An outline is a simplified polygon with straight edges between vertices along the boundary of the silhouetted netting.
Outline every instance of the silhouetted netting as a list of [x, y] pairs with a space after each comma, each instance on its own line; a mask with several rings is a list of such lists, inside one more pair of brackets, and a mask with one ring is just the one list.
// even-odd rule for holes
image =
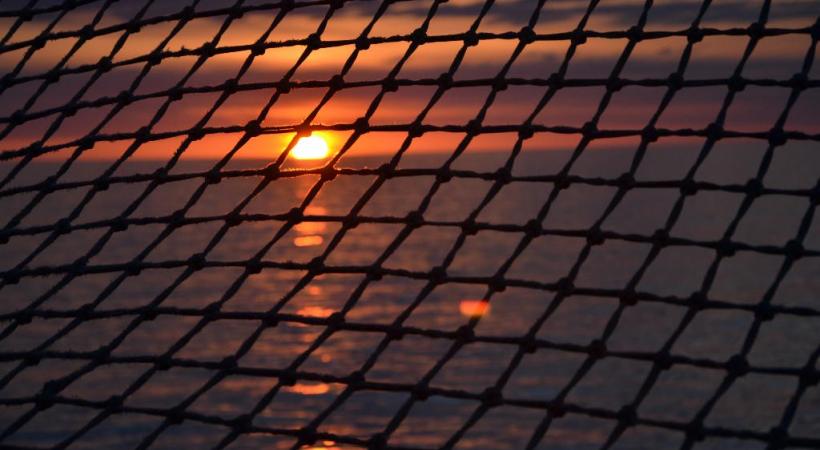
[[[34, 130], [40, 138], [25, 146], [7, 145], [0, 158], [7, 168], [0, 181], [0, 198], [23, 199], [18, 208], [1, 211], [0, 248], [37, 236], [22, 260], [9, 257], [0, 276], [1, 320], [0, 444], [8, 448], [97, 448], [97, 430], [120, 417], [144, 416], [154, 420], [131, 445], [108, 440], [107, 448], [149, 448], [184, 425], [197, 426], [195, 434], [218, 433], [208, 448], [255, 448], [249, 436], [283, 438], [287, 449], [311, 446], [372, 448], [454, 448], [497, 411], [522, 411], [536, 419], [498, 427], [497, 434], [517, 438], [519, 448], [573, 448], [549, 432], [559, 421], [575, 418], [606, 424], [599, 441], [578, 442], [577, 448], [616, 448], [635, 429], [678, 436], [674, 444], [645, 439], [628, 448], [696, 447], [729, 439], [741, 448], [820, 448], [820, 406], [813, 392], [820, 380], [818, 335], [791, 344], [811, 347], [807, 360], [756, 365], [750, 356], [763, 324], [785, 317], [811, 319], [820, 316], [818, 304], [781, 304], [772, 300], [797, 262], [820, 257], [807, 243], [820, 196], [820, 184], [799, 188], [769, 187], [763, 181], [778, 149], [790, 143], [806, 143], [817, 153], [820, 136], [807, 127], [789, 128], [790, 115], [801, 96], [820, 86], [811, 76], [820, 24], [791, 28], [769, 24], [771, 1], [764, 1], [748, 27], [714, 28], [700, 25], [714, 2], [691, 3], [695, 19], [684, 29], [644, 29], [655, 4], [646, 0], [634, 25], [618, 31], [595, 31], [587, 23], [603, 2], [518, 1], [529, 17], [527, 26], [502, 32], [482, 32], [479, 25], [500, 1], [472, 1], [477, 12], [466, 33], [428, 35], [428, 26], [449, 2], [374, 1], [372, 15], [356, 39], [332, 40], [322, 35], [346, 9], [363, 2], [332, 0], [215, 3], [197, 0], [166, 14], [146, 16], [153, 0], [120, 23], [99, 23], [116, 0], [29, 1], [0, 9], [0, 55], [17, 61], [0, 81], [0, 92], [33, 85], [20, 109], [0, 116], [0, 139], [11, 142], [15, 131], [48, 116], [51, 122]], [[724, 395], [744, 379], [764, 375], [771, 385], [788, 392], [772, 424], [717, 424], [706, 421]], [[752, 205], [769, 198], [805, 204], [796, 233], [777, 245], [742, 242], [734, 233]], [[682, 295], [646, 290], [640, 283], [660, 254], [671, 248], [706, 251], [710, 259], [694, 293]], [[777, 257], [774, 275], [754, 301], [715, 298], [710, 290], [726, 260], [740, 253]], [[611, 299], [611, 311], [594, 338], [586, 343], [563, 342], [540, 334], [544, 324], [572, 297]], [[572, 400], [572, 391], [605, 361], [639, 362], [647, 368], [629, 375], [638, 387], [616, 407], [596, 407]], [[548, 282], [517, 278], [509, 270], [532, 243], [545, 237], [571, 237], [581, 241], [580, 251], [562, 275]], [[672, 230], [690, 200], [702, 192], [736, 194], [740, 200], [717, 239], [681, 237]], [[698, 358], [673, 351], [677, 341], [697, 318], [712, 311], [745, 313], [749, 320], [708, 329], [718, 343], [730, 329], [742, 336], [735, 354]], [[462, 325], [447, 330], [407, 322], [436, 289], [454, 283], [482, 289]], [[675, 396], [660, 383], [666, 372], [688, 369], [693, 384], [702, 371], [718, 378], [691, 414], [672, 417], [641, 409], [649, 394]], [[758, 44], [787, 35], [811, 41], [798, 73], [778, 78], [746, 78], [743, 71]], [[694, 176], [715, 147], [732, 138], [765, 146], [751, 180], [705, 181]], [[664, 203], [669, 212], [656, 232], [609, 231], [604, 222], [632, 190], [674, 192]], [[639, 347], [615, 348], [609, 342], [626, 313], [646, 305], [673, 305], [681, 311], [663, 339]], [[645, 249], [624, 285], [592, 288], [577, 277], [595, 250], [611, 243], [641, 244]], [[524, 360], [545, 351], [568, 355], [580, 361], [549, 397], [507, 390]], [[371, 371], [394, 345], [420, 336], [445, 344], [432, 363], [407, 381], [374, 380]], [[482, 343], [506, 348], [511, 357], [492, 360], [499, 373], [492, 380], [457, 389], [430, 383], [455, 360]], [[725, 120], [735, 98], [758, 87], [777, 87], [789, 92], [785, 104], [771, 102], [777, 120], [763, 129], [740, 131]], [[743, 40], [743, 50], [730, 77], [689, 79], [685, 70], [698, 44], [715, 36]], [[644, 180], [635, 175], [653, 143], [674, 138], [697, 138], [696, 157], [673, 179]], [[483, 310], [502, 294], [524, 289], [542, 299], [537, 313], [527, 312], [528, 325], [499, 334], [480, 333]], [[576, 186], [610, 188], [614, 193], [591, 223], [580, 228], [547, 226], [555, 204]], [[505, 187], [523, 181], [547, 189], [535, 215], [519, 224], [482, 220], [482, 213]], [[388, 278], [412, 281], [419, 289], [385, 322], [359, 320], [349, 314], [373, 286]], [[411, 418], [422, 431], [448, 414], [413, 415], [423, 405], [438, 401], [469, 402], [470, 411], [441, 443], [395, 441], [396, 431]], [[676, 97], [695, 87], [713, 87], [719, 107], [703, 128], [660, 127], [659, 118]], [[336, 389], [327, 404], [304, 411], [304, 424], [296, 427], [266, 422], [259, 418], [287, 389], [304, 385]], [[462, 275], [450, 269], [467, 242], [491, 231], [515, 241], [492, 274]], [[387, 262], [418, 230], [445, 229], [456, 236], [439, 262], [417, 269], [392, 268]], [[657, 88], [661, 99], [641, 127], [606, 127], [600, 122], [617, 93], [635, 86]], [[377, 342], [351, 372], [335, 373], [305, 366], [331, 339], [358, 333], [377, 337]], [[244, 360], [266, 333], [288, 325], [319, 329], [287, 363], [247, 365]], [[594, 102], [592, 118], [579, 126], [541, 124], [535, 119], [562, 90], [597, 87], [603, 94]], [[621, 74], [639, 44], [675, 37], [682, 43], [673, 72], [636, 80]], [[623, 137], [635, 140], [627, 170], [615, 176], [585, 176], [572, 170], [592, 145]], [[519, 174], [513, 169], [528, 141], [547, 134], [572, 140], [572, 151], [560, 168], [549, 173]], [[358, 276], [356, 284], [328, 314], [303, 314], [286, 308], [317, 279], [332, 275]], [[365, 435], [325, 426], [329, 419], [354, 421], [368, 406], [340, 418], [337, 412], [362, 393], [397, 395], [400, 400], [380, 415], [384, 423]], [[465, 178], [488, 187], [464, 220], [433, 220], [426, 215], [442, 189]], [[464, 123], [428, 124], [426, 116], [446, 93], [460, 87], [485, 87], [477, 114]], [[405, 122], [375, 124], [371, 119], [386, 95], [416, 85], [434, 91], [416, 118]], [[294, 261], [273, 250], [294, 228], [307, 223], [334, 226], [326, 246], [308, 261]], [[345, 237], [363, 227], [388, 224], [397, 230], [374, 260], [332, 259]], [[385, 183], [423, 178], [433, 182], [406, 185], [422, 193], [406, 215], [367, 215], [363, 210]], [[296, 276], [275, 298], [241, 311], [224, 308], [250, 277], [272, 271]], [[241, 375], [259, 389], [243, 411], [226, 415], [193, 407], [227, 381]], [[207, 304], [169, 304], [167, 300], [196, 273], [228, 268], [235, 277]], [[403, 137], [382, 164], [353, 168], [338, 164], [359, 139], [376, 132], [395, 132]], [[575, 54], [593, 39], [622, 42], [606, 51], [615, 61], [608, 76], [583, 78], [566, 75]], [[125, 355], [117, 349], [143, 325], [176, 316], [187, 319], [168, 347], [156, 352], [149, 345]], [[441, 75], [410, 79], [399, 74], [413, 53], [438, 43], [458, 44], [455, 56]], [[383, 78], [352, 81], [345, 78], [361, 53], [398, 42], [405, 45], [396, 65]], [[177, 369], [204, 369], [206, 382], [161, 407], [131, 403], [132, 398], [148, 385], [170, 397], [179, 384], [156, 381]], [[298, 139], [320, 131], [343, 137], [331, 158], [312, 167], [288, 166], [288, 156]], [[437, 168], [402, 167], [401, 162], [413, 143], [435, 132], [460, 136]], [[530, 46], [561, 44], [563, 58], [552, 75], [530, 78], [510, 74], [515, 62]], [[473, 141], [492, 135], [503, 136], [509, 154], [491, 170], [460, 168], [453, 165]], [[497, 96], [517, 86], [538, 89], [537, 101], [513, 123], [484, 123]], [[311, 180], [300, 203], [282, 213], [247, 212], [246, 207], [262, 194], [293, 180]], [[300, 125], [266, 123], [285, 95], [318, 87], [324, 93]], [[489, 53], [500, 68], [495, 75], [466, 79], [455, 75], [470, 49], [490, 41], [513, 45], [512, 52]], [[376, 92], [364, 112], [330, 124], [315, 119], [334, 97], [364, 86]], [[354, 177], [370, 181], [341, 214], [311, 210], [311, 202], [325, 190]], [[335, 76], [318, 81], [293, 77], [312, 53], [339, 48], [353, 49]], [[149, 301], [106, 303], [122, 284], [147, 272], [174, 274]], [[178, 164], [190, 146], [223, 133], [238, 137], [208, 168], [188, 171]], [[204, 224], [212, 225], [205, 246], [160, 260], [147, 257], [177, 231]], [[174, 104], [197, 94], [213, 94], [215, 100], [185, 129], [155, 129]], [[190, 211], [206, 193], [240, 178], [254, 187], [225, 210], [196, 215]], [[410, 5], [426, 9], [412, 33], [373, 37], [370, 31], [388, 11]], [[159, 230], [124, 262], [101, 262], [95, 258], [112, 241], [148, 224]], [[74, 385], [110, 366], [128, 368], [117, 393], [103, 397], [72, 395]], [[231, 168], [230, 163], [248, 142], [261, 137], [282, 137], [284, 151], [255, 167]], [[266, 13], [270, 23], [254, 44], [228, 45], [219, 41], [231, 23], [251, 13]], [[242, 80], [256, 58], [280, 49], [292, 50], [292, 67], [275, 78], [248, 83]], [[255, 119], [214, 126], [210, 120], [232, 97], [250, 93], [264, 103]], [[163, 47], [188, 24], [202, 18], [224, 20], [203, 46], [169, 51]], [[212, 254], [229, 231], [250, 223], [276, 230], [253, 238], [247, 256]], [[322, 6], [317, 28], [294, 40], [271, 40], [278, 25], [304, 8]], [[87, 324], [119, 319], [117, 331], [93, 348], [59, 346], [60, 340]], [[572, 31], [543, 32], [536, 27], [550, 5], [583, 5], [583, 13]], [[31, 224], [25, 219], [45, 200], [63, 192], [80, 192], [79, 200], [51, 224]], [[205, 330], [217, 334], [216, 344], [241, 338], [234, 349], [216, 360], [179, 353]], [[92, 178], [65, 178], [78, 161], [112, 142], [123, 149]], [[150, 171], [121, 174], [118, 169], [156, 141], [169, 142], [162, 165]], [[120, 111], [148, 99], [158, 105], [148, 121], [113, 133], [104, 128]], [[94, 81], [123, 66], [140, 67], [129, 88], [93, 99]], [[87, 134], [62, 141], [51, 139], [63, 123], [90, 109], [106, 112]], [[184, 180], [196, 185], [184, 194], [164, 192], [166, 212], [150, 216], [132, 215], [153, 192]], [[200, 67], [219, 58], [240, 70], [206, 86], [189, 87], [186, 83]], [[190, 61], [179, 80], [149, 92], [137, 87], [154, 72], [177, 59]], [[87, 43], [101, 36], [114, 36], [113, 45], [95, 64], [66, 65]], [[57, 263], [38, 258], [55, 245], [91, 233], [93, 240], [87, 252], [61, 254], [69, 260]], [[124, 185], [136, 189], [91, 220], [77, 220], [100, 194]], [[166, 33], [135, 57], [117, 57], [129, 37], [151, 26]], [[65, 53], [49, 60], [50, 69], [22, 70], [43, 49], [54, 41], [68, 42]], [[91, 276], [106, 278], [95, 295], [69, 301], [63, 292]], [[36, 182], [18, 182], [18, 176], [42, 161], [52, 161], [52, 172]], [[53, 26], [79, 7], [95, 13], [72, 29]], [[58, 95], [48, 87], [76, 74], [85, 80]], [[48, 334], [30, 346], [24, 331], [46, 321]], [[46, 17], [41, 30], [23, 39], [10, 39], [19, 30]], [[41, 288], [26, 300], [13, 289], [24, 284]], [[613, 377], [604, 387], [617, 396], [624, 378]], [[57, 422], [70, 431], [55, 437], [45, 430]], [[741, 407], [741, 417], [760, 414], [751, 403]], [[751, 400], [766, 387], [745, 390], [741, 398]], [[801, 419], [810, 431], [796, 434], [791, 427]], [[245, 335], [232, 328], [237, 322], [252, 327]], [[812, 7], [812, 1], [787, 3], [789, 8]], [[396, 289], [379, 293], [382, 298], [403, 294]], [[297, 346], [294, 342], [274, 340], [271, 346]], [[689, 269], [684, 262], [676, 271], [683, 278]], [[621, 263], [614, 258], [607, 263], [615, 271]], [[28, 390], [7, 390], [22, 383]]]

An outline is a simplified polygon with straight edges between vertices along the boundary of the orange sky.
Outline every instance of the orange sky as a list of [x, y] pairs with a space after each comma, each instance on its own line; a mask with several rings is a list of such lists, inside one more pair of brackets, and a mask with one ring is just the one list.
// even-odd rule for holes
[[[144, 63], [121, 65], [94, 82], [81, 99], [91, 101], [127, 90], [138, 95], [157, 93], [176, 85], [197, 59], [193, 56], [166, 58], [135, 87], [133, 83]], [[744, 77], [787, 79], [799, 70], [811, 39], [805, 34], [763, 38], [743, 73]], [[0, 92], [0, 117], [7, 117], [22, 107], [33, 113], [65, 105], [90, 78], [89, 71], [62, 77], [31, 102], [42, 80], [21, 83]], [[726, 129], [764, 131], [770, 128], [785, 101], [788, 88], [750, 87], [739, 95], [729, 113]], [[682, 89], [657, 124], [666, 128], [704, 128], [715, 116], [727, 89], [721, 86]], [[617, 93], [598, 125], [602, 129], [638, 129], [644, 126], [665, 92], [664, 88], [628, 87]], [[637, 45], [621, 76], [631, 79], [664, 78], [674, 70], [686, 42], [684, 37], [645, 40]], [[748, 37], [708, 37], [695, 46], [686, 79], [726, 78], [735, 67]], [[580, 126], [591, 118], [605, 90], [601, 87], [562, 88], [533, 123], [549, 126]], [[568, 68], [567, 79], [606, 78], [625, 45], [626, 39], [590, 39], [579, 47]], [[465, 87], [448, 90], [423, 121], [430, 125], [462, 125], [474, 118], [490, 92], [489, 87]], [[434, 86], [407, 86], [386, 95], [370, 120], [371, 126], [412, 123], [434, 93]], [[526, 119], [547, 88], [536, 86], [513, 86], [499, 93], [484, 119], [484, 125], [519, 125]], [[517, 40], [491, 39], [470, 48], [454, 79], [463, 80], [493, 77], [510, 57]], [[303, 122], [327, 92], [327, 87], [299, 87], [280, 97], [262, 121], [263, 127], [287, 127]], [[363, 116], [380, 89], [375, 86], [342, 89], [322, 108], [312, 123], [319, 125], [347, 124]], [[569, 45], [569, 41], [541, 41], [530, 44], [512, 65], [508, 77], [546, 78], [557, 69]], [[275, 91], [274, 87], [237, 92], [216, 110], [205, 127], [240, 126], [257, 117]], [[408, 49], [408, 42], [378, 43], [361, 52], [345, 78], [348, 82], [381, 80]], [[435, 78], [449, 67], [462, 42], [423, 44], [402, 67], [398, 78], [412, 80]], [[194, 126], [213, 105], [219, 93], [188, 94], [173, 102], [152, 129], [152, 133], [177, 132]], [[239, 84], [277, 82], [306, 49], [301, 45], [288, 45], [257, 56]], [[327, 80], [338, 74], [355, 47], [350, 45], [314, 51], [292, 76], [295, 81]], [[410, 34], [421, 22], [429, 0], [393, 4], [370, 32], [370, 37]], [[324, 40], [354, 39], [371, 18], [378, 2], [353, 2], [337, 12], [322, 36]], [[427, 33], [432, 36], [463, 32], [474, 22], [481, 0], [450, 0], [435, 17]], [[234, 76], [251, 52], [243, 51], [217, 55], [198, 68], [184, 85], [191, 88], [212, 86]], [[147, 124], [165, 103], [166, 96], [138, 101], [122, 109], [100, 129], [101, 134], [129, 133]], [[89, 134], [111, 112], [111, 104], [95, 108], [84, 108], [61, 124], [44, 145], [66, 144]], [[275, 16], [275, 10], [250, 12], [232, 23], [216, 47], [249, 45], [258, 40]], [[266, 40], [271, 43], [303, 38], [316, 29], [327, 7], [318, 6], [291, 11]], [[497, 3], [478, 29], [483, 32], [516, 31], [527, 22], [533, 2], [511, 0]], [[586, 30], [623, 30], [634, 24], [643, 2], [618, 0], [609, 2], [592, 16]], [[172, 21], [146, 26], [128, 38], [112, 59], [116, 64], [154, 51], [172, 29]], [[539, 34], [573, 30], [586, 2], [548, 2], [535, 29]], [[42, 74], [57, 66], [76, 42], [75, 36], [49, 42], [22, 65], [18, 78]], [[225, 17], [195, 18], [161, 49], [167, 51], [196, 48], [211, 39]], [[651, 12], [647, 30], [684, 29], [700, 2], [673, 0]], [[52, 114], [17, 125], [0, 142], [0, 151], [18, 150], [40, 140], [59, 115]], [[75, 68], [94, 63], [110, 53], [122, 31], [94, 37], [68, 58], [64, 67]], [[756, 16], [758, 1], [731, 2], [736, 15], [728, 17], [720, 5], [704, 18], [704, 27], [724, 28], [748, 25]], [[255, 136], [235, 155], [239, 158], [275, 158], [293, 136], [289, 133]], [[373, 132], [363, 136], [350, 150], [351, 154], [395, 153], [405, 136], [401, 133]], [[209, 136], [192, 144], [185, 158], [221, 158], [241, 136], [236, 132]], [[773, 9], [770, 26], [795, 27], [810, 25], [814, 16], [798, 14], [811, 5], [799, 0], [790, 0], [790, 8]], [[413, 142], [413, 152], [452, 151], [464, 135], [459, 133], [433, 133]], [[807, 117], [818, 95], [812, 89], [804, 93], [787, 127], [817, 132], [817, 125]], [[142, 144], [133, 157], [166, 159], [181, 145], [182, 136]], [[94, 2], [63, 17], [52, 31], [73, 31], [92, 21], [100, 5]], [[510, 150], [514, 134], [482, 135], [471, 144], [470, 150]], [[108, 10], [95, 28], [100, 29], [123, 22], [136, 13], [138, 2]], [[84, 157], [107, 160], [118, 156], [132, 141], [122, 140], [111, 143], [99, 143]], [[571, 148], [577, 137], [551, 134], [538, 137], [529, 147], [544, 149]], [[46, 17], [27, 22], [8, 40], [12, 44], [36, 37], [48, 21]], [[0, 71], [9, 72], [18, 65], [26, 49], [0, 52]], [[331, 148], [339, 148], [350, 133], [324, 133]], [[150, 11], [146, 17], [171, 13], [185, 2], [174, 2]], [[74, 148], [70, 146], [47, 157], [64, 159]], [[203, 9], [225, 6], [223, 1], [203, 2]], [[11, 19], [0, 19], [0, 30], [10, 27]], [[789, 15], [777, 11], [798, 11]]]

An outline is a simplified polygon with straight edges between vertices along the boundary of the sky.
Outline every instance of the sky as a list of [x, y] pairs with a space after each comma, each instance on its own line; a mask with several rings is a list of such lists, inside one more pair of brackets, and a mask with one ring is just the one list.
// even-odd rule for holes
[[[129, 62], [157, 50], [169, 52], [198, 48], [214, 38], [227, 16], [218, 12], [234, 0], [202, 0], [195, 5], [195, 12], [214, 12], [190, 21], [163, 45], [177, 22], [156, 19], [177, 12], [193, 2], [154, 2], [142, 16], [147, 25], [127, 36], [120, 49], [112, 51], [125, 32], [117, 26], [135, 17], [146, 4], [144, 0], [118, 0], [103, 10], [104, 1], [91, 1], [62, 16], [57, 12], [38, 14], [10, 34], [15, 18], [0, 16], [0, 73], [30, 80], [0, 89], [0, 117], [8, 118], [17, 110], [41, 114], [14, 126], [0, 122], [0, 152], [19, 150], [39, 141], [57, 124], [43, 145], [64, 147], [43, 158], [65, 158], [77, 148], [71, 144], [102, 125], [99, 134], [131, 133], [161, 114], [151, 133], [170, 133], [172, 137], [141, 144], [133, 158], [168, 159], [186, 138], [178, 133], [196, 125], [213, 106], [220, 92], [187, 93], [165, 107], [168, 97], [162, 94], [188, 76], [185, 88], [208, 88], [234, 77], [250, 56], [252, 63], [239, 79], [239, 85], [258, 84], [260, 88], [236, 92], [214, 110], [204, 127], [240, 126], [259, 116], [265, 103], [276, 94], [275, 84], [291, 69], [307, 48], [300, 42], [316, 31], [328, 10], [328, 5], [301, 6], [287, 13], [265, 41], [280, 44], [255, 57], [246, 49], [217, 54], [198, 67], [196, 55], [165, 57], [142, 78], [145, 61]], [[800, 71], [812, 40], [808, 34], [787, 33], [761, 39], [741, 74], [746, 78], [787, 80]], [[767, 131], [784, 107], [790, 89], [776, 86], [750, 86], [738, 94], [727, 116], [726, 130]], [[730, 77], [749, 41], [749, 36], [707, 36], [695, 45], [683, 76], [687, 80], [711, 80]], [[724, 85], [680, 89], [657, 123], [658, 128], [704, 128], [714, 119], [728, 90]], [[682, 35], [639, 41], [620, 75], [627, 80], [664, 79], [676, 68], [687, 42]], [[656, 110], [667, 88], [630, 86], [616, 93], [598, 125], [599, 129], [641, 129]], [[605, 91], [602, 86], [561, 88], [534, 120], [537, 125], [580, 127], [592, 117]], [[590, 37], [572, 56], [565, 79], [607, 79], [628, 40]], [[423, 121], [429, 125], [463, 125], [475, 118], [491, 91], [490, 86], [450, 88], [435, 104]], [[513, 54], [517, 39], [483, 39], [469, 49], [454, 76], [455, 81], [494, 78]], [[570, 40], [542, 40], [529, 44], [511, 65], [506, 78], [545, 79], [558, 70], [570, 45]], [[516, 85], [498, 92], [484, 119], [483, 125], [519, 125], [530, 115], [548, 88], [544, 86]], [[368, 122], [372, 125], [409, 124], [432, 99], [436, 86], [403, 86], [385, 96]], [[328, 87], [296, 87], [279, 97], [260, 123], [265, 128], [287, 128], [302, 123], [326, 95]], [[371, 82], [383, 79], [409, 49], [407, 40], [392, 40], [361, 50], [344, 78], [345, 82]], [[405, 80], [434, 79], [448, 70], [464, 42], [445, 40], [421, 45], [402, 66], [397, 78]], [[310, 123], [318, 125], [348, 124], [363, 116], [381, 89], [372, 84], [338, 90]], [[232, 20], [216, 45], [216, 49], [254, 44], [276, 18], [279, 10], [264, 6], [270, 2], [248, 0], [243, 5], [260, 7]], [[372, 38], [408, 35], [421, 25], [432, 1], [412, 0], [392, 3], [367, 34]], [[334, 13], [321, 35], [323, 41], [354, 40], [371, 20], [381, 1], [350, 1]], [[355, 47], [351, 44], [311, 51], [290, 79], [298, 82], [325, 81], [340, 73]], [[532, 0], [496, 0], [477, 28], [479, 33], [515, 33], [528, 23], [536, 3]], [[627, 30], [638, 23], [644, 0], [604, 0], [593, 12], [584, 30], [602, 32]], [[484, 0], [452, 0], [440, 6], [426, 33], [432, 38], [465, 32], [476, 21]], [[721, 30], [746, 27], [758, 19], [762, 0], [721, 0], [707, 9], [701, 27]], [[649, 11], [645, 31], [687, 30], [701, 5], [697, 0], [659, 0]], [[547, 0], [534, 29], [538, 35], [568, 32], [576, 28], [589, 2], [585, 0]], [[809, 0], [780, 0], [772, 3], [767, 27], [793, 29], [811, 26], [820, 13], [820, 2]], [[235, 154], [237, 158], [275, 158], [293, 137], [292, 132], [255, 136]], [[240, 132], [208, 134], [185, 150], [193, 158], [221, 158], [242, 137]], [[395, 153], [406, 133], [381, 131], [364, 134], [350, 147], [350, 154]], [[81, 108], [67, 119], [56, 112], [87, 86], [79, 101], [96, 101], [126, 91], [150, 97], [127, 105], [111, 117], [113, 103]], [[820, 127], [811, 114], [820, 96], [815, 88], [803, 92], [784, 128], [816, 133]], [[438, 132], [425, 135], [413, 141], [411, 152], [452, 151], [464, 134]], [[78, 31], [92, 22], [96, 30], [111, 29], [77, 46], [76, 34], [50, 41], [29, 55], [29, 42], [50, 27], [53, 33]], [[570, 134], [538, 133], [526, 147], [541, 150], [573, 148], [580, 136]], [[133, 143], [129, 138], [98, 143], [82, 157], [90, 159], [115, 159]], [[510, 150], [515, 133], [478, 135], [469, 150]], [[94, 79], [90, 65], [111, 54], [116, 68]], [[50, 83], [36, 77], [60, 67], [77, 70]], [[336, 148], [350, 136], [350, 132], [328, 132], [323, 135]], [[0, 11], [16, 11], [27, 2], [13, 0], [0, 3]], [[40, 0], [37, 9], [61, 2]], [[817, 64], [809, 71], [809, 79], [817, 79]], [[612, 141], [612, 147], [632, 144]]]

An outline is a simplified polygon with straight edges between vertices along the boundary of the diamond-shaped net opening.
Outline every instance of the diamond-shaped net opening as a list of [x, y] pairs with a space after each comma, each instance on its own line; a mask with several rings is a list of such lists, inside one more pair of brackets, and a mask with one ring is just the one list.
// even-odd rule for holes
[[0, 446], [7, 448], [787, 448], [820, 448], [818, 379], [820, 263], [816, 210], [820, 197], [815, 54], [820, 33], [817, 2], [573, 1], [340, 0], [220, 1], [31, 0], [0, 3], [0, 219]]

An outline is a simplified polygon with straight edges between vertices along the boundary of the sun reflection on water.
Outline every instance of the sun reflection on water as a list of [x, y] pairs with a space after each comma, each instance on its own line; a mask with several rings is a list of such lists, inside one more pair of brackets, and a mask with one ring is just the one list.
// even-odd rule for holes
[[305, 215], [314, 215], [319, 216], [328, 214], [328, 210], [326, 207], [317, 205], [309, 205], [305, 210]]
[[318, 234], [324, 232], [327, 228], [327, 224], [323, 222], [301, 222], [293, 226], [294, 230], [298, 233], [302, 235], [307, 235]]
[[305, 450], [342, 450], [341, 447], [337, 447], [335, 442], [330, 440], [324, 440], [320, 444], [316, 444], [309, 446], [303, 446], [302, 449]]
[[459, 312], [464, 316], [473, 318], [474, 317], [480, 317], [486, 315], [490, 312], [490, 306], [488, 300], [462, 300], [459, 304]]
[[294, 384], [293, 386], [286, 386], [283, 388], [285, 391], [297, 394], [311, 396], [327, 394], [330, 390], [330, 386], [325, 383], [319, 383], [302, 382]]
[[321, 245], [324, 241], [324, 237], [317, 235], [308, 235], [306, 236], [299, 236], [294, 238], [293, 242], [296, 247], [306, 247], [317, 246]]
[[334, 310], [320, 306], [307, 306], [298, 310], [296, 314], [303, 316], [310, 317], [325, 318], [330, 316], [334, 311]]
[[306, 291], [309, 295], [314, 296], [318, 296], [322, 294], [323, 290], [320, 286], [310, 285], [306, 287]]
[[[293, 242], [294, 246], [299, 247], [314, 247], [323, 244], [325, 238], [321, 235], [327, 230], [327, 224], [323, 222], [301, 222], [292, 227], [298, 236], [294, 237]], [[311, 206], [306, 209], [306, 214], [313, 215], [325, 215], [327, 212], [326, 208], [319, 206]]]

